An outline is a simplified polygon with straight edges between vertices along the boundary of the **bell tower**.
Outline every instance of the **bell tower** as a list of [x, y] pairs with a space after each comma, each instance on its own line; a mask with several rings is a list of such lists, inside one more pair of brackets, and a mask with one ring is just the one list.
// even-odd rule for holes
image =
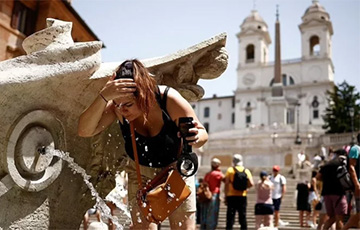
[[313, 0], [311, 6], [307, 8], [307, 9], [302, 17], [302, 23], [298, 26], [301, 32], [302, 54], [302, 58], [306, 60], [316, 58], [331, 58], [332, 54], [332, 48], [331, 37], [333, 34], [333, 29], [329, 14], [327, 12], [324, 7], [319, 4], [318, 0]]
[[269, 58], [269, 46], [271, 43], [271, 39], [268, 30], [268, 26], [259, 14], [257, 10], [253, 9], [249, 16], [245, 18], [243, 22], [240, 27], [241, 31], [237, 35], [239, 43], [237, 74], [238, 78], [238, 84], [237, 88], [241, 89], [249, 87], [254, 87], [259, 79], [256, 72], [253, 72], [252, 69], [261, 65], [268, 62]]

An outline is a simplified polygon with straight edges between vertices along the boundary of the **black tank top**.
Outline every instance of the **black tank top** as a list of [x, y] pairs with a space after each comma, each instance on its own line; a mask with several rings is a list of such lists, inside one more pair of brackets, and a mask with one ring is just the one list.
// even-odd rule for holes
[[[162, 116], [164, 124], [160, 132], [155, 136], [151, 137], [147, 137], [140, 134], [135, 131], [135, 135], [138, 155], [139, 160], [139, 164], [145, 166], [158, 168], [165, 167], [177, 160], [178, 150], [180, 143], [180, 138], [177, 137], [178, 128], [175, 122], [171, 118], [168, 113], [166, 107], [167, 95], [169, 88], [167, 86], [161, 99], [160, 91], [156, 92], [156, 99], [162, 111]], [[133, 152], [130, 128], [129, 122], [125, 119], [122, 125], [119, 121], [120, 126], [125, 142], [125, 149], [127, 154], [130, 158], [134, 160], [134, 156]]]

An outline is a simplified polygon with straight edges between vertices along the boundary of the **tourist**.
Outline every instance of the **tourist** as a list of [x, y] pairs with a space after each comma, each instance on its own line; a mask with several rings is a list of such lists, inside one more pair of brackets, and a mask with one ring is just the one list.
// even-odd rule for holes
[[341, 229], [343, 226], [343, 217], [347, 212], [348, 206], [346, 198], [345, 193], [339, 181], [335, 179], [336, 177], [337, 168], [342, 164], [340, 158], [346, 159], [346, 151], [342, 149], [334, 151], [334, 159], [328, 162], [323, 166], [321, 168], [319, 172], [316, 176], [317, 180], [323, 180], [323, 186], [321, 195], [323, 196], [327, 214], [330, 218], [324, 223], [323, 229], [329, 229], [332, 224], [336, 221], [336, 229]]
[[300, 151], [297, 155], [298, 161], [297, 166], [298, 164], [298, 168], [303, 168], [303, 163], [304, 163], [306, 159], [306, 155], [305, 155], [304, 151]]
[[[243, 166], [243, 162], [241, 154], [234, 154], [233, 159], [233, 167], [229, 167], [225, 175], [225, 188], [224, 186], [225, 194], [225, 205], [227, 205], [226, 222], [226, 230], [230, 230], [233, 228], [235, 217], [236, 212], [238, 212], [239, 218], [239, 224], [241, 225], [241, 229], [247, 229], [246, 211], [247, 205], [247, 190], [254, 185], [251, 172]], [[235, 174], [235, 167], [240, 172], [245, 172], [247, 176], [247, 189], [246, 189], [241, 191], [237, 190], [233, 187], [233, 183]]]
[[102, 222], [101, 220], [100, 211], [95, 207], [91, 207], [93, 208], [88, 209], [84, 216], [83, 222], [83, 226], [84, 230], [87, 230], [89, 227], [89, 218], [91, 215], [95, 215], [98, 222]]
[[318, 171], [312, 171], [312, 173], [310, 183], [309, 193], [308, 202], [311, 208], [312, 212], [311, 220], [308, 224], [311, 228], [316, 229], [317, 227], [317, 219], [319, 212], [319, 206], [317, 209], [316, 207], [320, 201], [319, 188], [320, 190], [320, 183], [318, 183], [316, 178], [317, 172]]
[[280, 218], [280, 209], [282, 198], [284, 197], [286, 190], [286, 178], [282, 175], [279, 173], [280, 169], [279, 165], [274, 165], [272, 169], [273, 173], [270, 177], [271, 182], [274, 184], [274, 189], [272, 195], [273, 202], [274, 206], [274, 225], [275, 227], [279, 226], [283, 226], [288, 224], [287, 222], [283, 222]]
[[[353, 197], [352, 195], [353, 202], [352, 202], [354, 210], [354, 214], [350, 216], [349, 220], [348, 221], [345, 225], [343, 229], [343, 230], [347, 230], [351, 227], [360, 228], [359, 224], [360, 218], [360, 146], [355, 144], [351, 147], [351, 148], [349, 152], [349, 173], [352, 180], [354, 184], [354, 189], [352, 192]], [[360, 143], [360, 132], [357, 136], [357, 141], [359, 145]]]
[[212, 230], [216, 229], [218, 222], [219, 211], [220, 203], [220, 185], [224, 178], [224, 176], [220, 169], [221, 161], [217, 158], [213, 158], [211, 161], [211, 171], [206, 174], [203, 181], [209, 185], [209, 189], [212, 195], [212, 199], [208, 202], [204, 203], [201, 210], [201, 222], [200, 229]]
[[260, 175], [260, 179], [257, 184], [256, 187], [257, 198], [255, 208], [255, 218], [256, 222], [255, 224], [255, 228], [258, 229], [260, 228], [261, 224], [265, 227], [273, 227], [273, 218], [274, 208], [272, 198], [273, 183], [269, 180], [267, 172], [261, 170]]
[[[311, 210], [309, 202], [308, 204], [309, 193], [309, 189], [310, 185], [307, 181], [303, 181], [298, 183], [296, 188], [297, 192], [297, 209], [299, 212], [299, 219], [300, 227], [309, 227], [308, 222], [310, 219], [310, 212]], [[304, 221], [304, 213], [306, 218]]]
[[200, 207], [200, 203], [198, 194], [200, 187], [201, 186], [203, 182], [203, 178], [196, 179], [198, 178], [195, 175], [195, 181], [196, 195], [197, 193], [196, 198], [196, 225], [200, 225], [201, 214]]
[[[136, 201], [136, 194], [138, 189], [136, 169], [131, 141], [130, 122], [135, 126], [137, 146], [140, 168], [144, 184], [164, 168], [176, 162], [178, 158], [178, 150], [181, 140], [179, 136], [178, 121], [180, 117], [192, 117], [194, 127], [188, 130], [191, 135], [185, 138], [192, 147], [201, 147], [207, 140], [208, 136], [204, 126], [200, 123], [191, 106], [176, 90], [165, 86], [157, 86], [155, 80], [141, 62], [135, 59], [122, 62], [115, 74], [111, 76], [92, 103], [80, 116], [78, 130], [79, 135], [85, 137], [93, 136], [103, 131], [118, 119], [125, 142], [125, 150], [130, 159], [125, 169], [128, 174], [128, 198], [132, 219], [133, 229], [156, 229], [156, 224], [148, 222], [141, 213]], [[185, 202], [169, 217], [171, 229], [188, 229], [195, 228], [196, 197], [194, 176], [184, 178], [192, 192]]]

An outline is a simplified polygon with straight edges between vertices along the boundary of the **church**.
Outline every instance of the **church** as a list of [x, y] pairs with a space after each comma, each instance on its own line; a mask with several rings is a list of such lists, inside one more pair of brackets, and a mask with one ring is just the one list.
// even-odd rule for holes
[[[334, 68], [332, 60], [332, 41], [333, 29], [329, 14], [317, 0], [313, 0], [311, 5], [305, 10], [299, 26], [301, 41], [301, 57], [295, 59], [281, 60], [280, 24], [278, 11], [276, 17], [274, 42], [270, 37], [267, 24], [257, 10], [252, 10], [249, 16], [244, 19], [237, 34], [238, 42], [237, 86], [234, 95], [222, 97], [207, 98], [191, 103], [199, 119], [209, 132], [209, 142], [198, 151], [202, 165], [208, 165], [213, 156], [219, 158], [224, 166], [230, 166], [233, 153], [243, 154], [244, 164], [248, 167], [270, 167], [275, 164], [291, 167], [296, 161], [297, 152], [304, 151], [310, 161], [315, 154], [320, 152], [321, 146], [330, 146], [331, 142], [322, 127], [324, 123], [322, 116], [327, 106], [326, 91], [332, 89], [334, 85]], [[273, 41], [275, 46], [275, 62], [269, 62], [269, 46]]]

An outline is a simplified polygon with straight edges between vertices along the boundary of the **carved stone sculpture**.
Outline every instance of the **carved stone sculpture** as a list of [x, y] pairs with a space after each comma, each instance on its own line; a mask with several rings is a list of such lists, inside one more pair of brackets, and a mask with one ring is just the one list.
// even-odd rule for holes
[[[124, 154], [123, 141], [117, 125], [113, 124], [107, 131], [93, 138], [82, 138], [77, 136], [77, 123], [79, 115], [94, 99], [107, 80], [107, 76], [111, 74], [121, 62], [115, 63], [101, 63], [101, 42], [74, 43], [71, 37], [72, 23], [48, 19], [46, 29], [39, 31], [25, 39], [23, 46], [28, 55], [0, 62], [0, 128], [0, 228], [28, 229], [75, 229], [79, 228], [85, 212], [93, 203], [81, 176], [72, 172], [60, 158], [40, 154], [44, 145], [68, 152], [81, 167], [88, 168], [95, 162], [99, 167], [91, 167], [92, 174], [100, 173], [106, 166], [110, 172], [120, 170]], [[227, 66], [227, 54], [225, 48], [226, 34], [221, 34], [197, 45], [168, 56], [143, 61], [153, 74], [159, 84], [164, 84], [174, 87], [188, 100], [193, 101], [200, 99], [205, 92], [197, 83], [199, 79], [211, 79], [219, 77]], [[96, 163], [95, 155], [101, 156], [100, 161]], [[114, 160], [106, 161], [109, 157]]]

